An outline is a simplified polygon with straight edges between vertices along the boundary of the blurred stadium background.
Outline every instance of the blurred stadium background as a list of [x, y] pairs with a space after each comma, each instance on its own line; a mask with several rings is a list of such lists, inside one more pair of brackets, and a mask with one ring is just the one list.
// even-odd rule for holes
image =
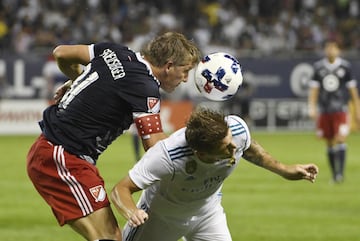
[[[329, 185], [330, 174], [328, 170], [322, 143], [317, 141], [312, 132], [314, 125], [307, 117], [307, 82], [313, 70], [312, 63], [322, 56], [322, 43], [329, 38], [337, 40], [343, 49], [343, 56], [352, 63], [354, 77], [360, 80], [360, 2], [356, 0], [186, 0], [178, 1], [150, 0], [0, 0], [0, 126], [1, 174], [0, 187], [4, 195], [0, 199], [0, 226], [1, 240], [76, 240], [80, 238], [68, 227], [59, 228], [49, 209], [33, 188], [25, 173], [25, 157], [30, 144], [40, 131], [37, 124], [43, 110], [49, 103], [55, 86], [65, 80], [51, 57], [52, 49], [59, 44], [86, 44], [101, 41], [113, 41], [125, 44], [136, 50], [158, 33], [170, 30], [180, 31], [197, 43], [204, 55], [216, 51], [226, 51], [237, 57], [242, 65], [245, 80], [251, 86], [250, 117], [254, 137], [283, 162], [299, 162], [314, 161], [320, 166], [321, 172], [315, 186], [305, 182], [289, 182], [246, 163], [229, 179], [224, 187], [224, 205], [228, 213], [228, 222], [235, 240], [298, 241], [308, 239], [319, 241], [359, 241], [359, 194], [358, 189], [360, 165], [358, 161], [360, 134], [350, 136], [347, 181], [340, 186]], [[191, 79], [171, 95], [165, 95], [161, 114], [165, 130], [171, 132], [184, 124], [186, 115], [194, 106], [201, 104], [237, 113], [242, 92], [231, 102], [210, 102], [204, 99], [196, 92]], [[123, 176], [134, 162], [130, 137], [123, 137], [116, 141], [101, 158], [106, 160], [98, 164], [110, 188]]]
[[[125, 44], [138, 51], [144, 43], [160, 32], [171, 30], [180, 31], [197, 43], [204, 55], [218, 50], [228, 52], [240, 59], [245, 79], [252, 86], [250, 110], [253, 129], [279, 130], [313, 130], [313, 123], [307, 118], [307, 82], [312, 72], [312, 63], [322, 56], [322, 45], [325, 39], [336, 39], [343, 49], [343, 56], [352, 62], [355, 77], [360, 78], [360, 63], [358, 57], [360, 47], [359, 0], [268, 0], [264, 1], [236, 0], [195, 0], [172, 1], [160, 0], [138, 1], [121, 0], [111, 1], [89, 0], [0, 0], [0, 134], [23, 133], [37, 133], [36, 121], [41, 117], [41, 110], [47, 105], [47, 101], [52, 95], [54, 85], [61, 83], [64, 79], [51, 58], [52, 49], [59, 44], [93, 43], [100, 41], [113, 41]], [[191, 80], [171, 95], [164, 95], [163, 117], [166, 130], [171, 131], [184, 124], [184, 118], [174, 113], [185, 113], [198, 104], [210, 105], [231, 112], [240, 112], [239, 105], [232, 106], [232, 102], [238, 101], [242, 93], [230, 102], [218, 103], [208, 102], [199, 96], [194, 87]]]

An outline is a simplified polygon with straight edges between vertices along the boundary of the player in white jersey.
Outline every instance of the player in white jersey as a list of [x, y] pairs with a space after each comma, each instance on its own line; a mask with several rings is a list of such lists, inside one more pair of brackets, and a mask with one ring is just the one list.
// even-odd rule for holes
[[[319, 168], [313, 164], [299, 165], [286, 165], [279, 162], [264, 150], [261, 146], [251, 139], [249, 130], [246, 124], [240, 117], [233, 115], [225, 116], [217, 112], [201, 108], [192, 113], [186, 127], [177, 131], [148, 150], [143, 157], [129, 172], [128, 176], [121, 180], [113, 189], [111, 193], [111, 199], [118, 210], [128, 221], [124, 229], [123, 238], [127, 241], [176, 241], [182, 237], [188, 241], [232, 241], [221, 202], [223, 181], [229, 176], [239, 163], [242, 157], [252, 163], [260, 166], [291, 180], [306, 179], [314, 182]], [[144, 189], [137, 206], [132, 197], [132, 193]]]

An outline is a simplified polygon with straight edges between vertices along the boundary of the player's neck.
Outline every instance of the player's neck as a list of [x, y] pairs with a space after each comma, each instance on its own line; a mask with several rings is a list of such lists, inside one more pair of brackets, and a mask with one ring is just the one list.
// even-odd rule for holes
[[332, 64], [336, 62], [337, 57], [329, 57], [327, 58], [328, 62]]

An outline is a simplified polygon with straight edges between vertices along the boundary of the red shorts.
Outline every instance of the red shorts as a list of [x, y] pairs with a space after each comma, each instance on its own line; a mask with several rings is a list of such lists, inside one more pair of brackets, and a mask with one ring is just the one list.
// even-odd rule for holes
[[62, 146], [53, 144], [41, 135], [32, 146], [27, 156], [27, 172], [36, 189], [49, 205], [61, 226], [72, 220], [86, 216], [97, 210], [110, 205], [105, 189], [103, 180], [95, 166], [80, 158], [65, 151]]
[[333, 139], [336, 135], [347, 136], [349, 133], [349, 126], [347, 113], [343, 112], [336, 112], [334, 113], [324, 113], [320, 114], [317, 124], [317, 130], [318, 136], [322, 137], [326, 139]]

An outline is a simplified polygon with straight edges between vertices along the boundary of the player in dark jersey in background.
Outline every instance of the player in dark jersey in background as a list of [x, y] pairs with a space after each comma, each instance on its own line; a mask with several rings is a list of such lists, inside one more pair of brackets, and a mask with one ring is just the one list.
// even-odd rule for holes
[[121, 232], [111, 208], [104, 186], [104, 182], [95, 165], [100, 154], [134, 122], [142, 139], [144, 148], [147, 149], [166, 136], [162, 130], [159, 113], [160, 109], [160, 97], [159, 88], [171, 93], [181, 82], [187, 81], [188, 73], [200, 60], [200, 52], [193, 42], [188, 40], [181, 33], [169, 32], [156, 37], [140, 53], [134, 52], [127, 47], [119, 44], [109, 43], [100, 43], [88, 45], [62, 45], [55, 48], [53, 54], [61, 71], [71, 79], [57, 91], [55, 98], [56, 104], [48, 107], [43, 113], [43, 119], [40, 123], [42, 133], [32, 146], [27, 157], [27, 168], [28, 174], [35, 187], [52, 209], [60, 225], [68, 224], [86, 239], [91, 241], [98, 240], [122, 240]]
[[338, 183], [343, 181], [347, 147], [346, 140], [350, 130], [348, 118], [348, 108], [349, 94], [354, 103], [356, 119], [360, 124], [360, 110], [358, 92], [356, 85], [356, 80], [352, 78], [350, 66], [349, 62], [339, 57], [340, 51], [337, 42], [330, 41], [325, 44], [325, 57], [314, 64], [314, 75], [310, 82], [309, 103], [309, 114], [311, 118], [317, 121], [317, 134], [326, 140], [327, 148], [327, 156], [331, 169], [334, 182]]

